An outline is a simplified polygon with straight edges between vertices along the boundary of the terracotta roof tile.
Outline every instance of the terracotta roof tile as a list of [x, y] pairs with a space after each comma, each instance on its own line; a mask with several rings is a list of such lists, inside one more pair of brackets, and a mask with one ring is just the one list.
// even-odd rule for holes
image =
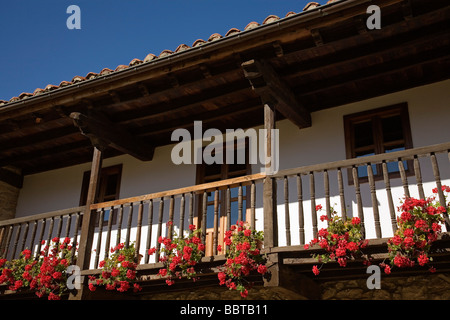
[[214, 33], [209, 37], [208, 41], [214, 41], [222, 38], [222, 36], [218, 33]]
[[101, 76], [109, 74], [113, 72], [114, 71], [108, 68], [105, 68], [101, 70], [99, 74], [99, 75], [103, 75]]
[[278, 16], [274, 15], [271, 15], [267, 17], [263, 22], [263, 24], [266, 24], [274, 22], [279, 20], [280, 18]]
[[84, 78], [88, 80], [93, 79], [99, 76], [98, 74], [93, 72], [89, 72], [86, 76], [86, 77]]
[[86, 78], [81, 76], [75, 76], [72, 80], [71, 82], [74, 83], [76, 83], [86, 80]]
[[180, 44], [176, 49], [175, 52], [181, 52], [190, 48], [188, 45], [184, 44]]
[[131, 60], [129, 64], [129, 66], [132, 66], [137, 65], [143, 63], [143, 61], [139, 59], [135, 58], [136, 59]]
[[19, 97], [21, 99], [27, 98], [28, 97], [33, 96], [33, 93], [24, 92], [20, 94]]
[[254, 21], [252, 22], [250, 22], [244, 29], [245, 31], [253, 29], [259, 26], [259, 23], [258, 23]]
[[202, 39], [198, 39], [193, 43], [192, 47], [196, 47], [205, 43], [206, 43], [206, 41]]
[[118, 65], [114, 71], [118, 71], [123, 70], [129, 68], [129, 66], [127, 65], [119, 65], [119, 67]]
[[[221, 39], [223, 36], [217, 33], [213, 33], [207, 40], [199, 39], [194, 42], [191, 47], [185, 44], [180, 44], [174, 51], [168, 50], [164, 50], [157, 56], [151, 52], [142, 60], [136, 58], [130, 61], [129, 65], [119, 65], [113, 70], [106, 68], [102, 69], [99, 73], [89, 72], [86, 77], [78, 76], [73, 77], [71, 81], [63, 81], [57, 86], [48, 84], [44, 89], [39, 88], [35, 89], [33, 93], [22, 93], [17, 97], [13, 97], [8, 101], [4, 100], [0, 100], [0, 105], [4, 105], [15, 101], [42, 94], [46, 92], [54, 90], [87, 80], [93, 79], [105, 75], [128, 68], [129, 67], [148, 62], [187, 50], [191, 48], [200, 46], [206, 43]], [[280, 20], [278, 16], [274, 15], [270, 15], [262, 22], [261, 26], [267, 24]], [[248, 24], [244, 29], [244, 31], [250, 30], [256, 28], [261, 25], [257, 22], [253, 21]], [[312, 9], [321, 5], [317, 2], [310, 2], [304, 7], [303, 11]], [[242, 31], [236, 28], [230, 28], [224, 37], [227, 37], [241, 32]], [[290, 10], [285, 17], [287, 17], [298, 14]], [[338, 0], [329, 0], [327, 3], [334, 2]]]
[[35, 96], [42, 94], [44, 91], [44, 89], [38, 88], [36, 88], [33, 93], [34, 97]]
[[317, 7], [321, 5], [317, 2], [310, 2], [304, 7], [303, 11], [309, 10]]
[[62, 81], [59, 85], [59, 87], [63, 87], [73, 84], [71, 82], [67, 81]]
[[226, 34], [225, 37], [238, 33], [242, 32], [238, 29], [236, 28], [231, 28]]

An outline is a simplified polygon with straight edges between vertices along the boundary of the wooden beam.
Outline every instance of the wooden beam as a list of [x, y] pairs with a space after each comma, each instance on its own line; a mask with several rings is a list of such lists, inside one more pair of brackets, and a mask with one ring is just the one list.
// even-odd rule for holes
[[291, 267], [284, 264], [281, 255], [278, 253], [269, 253], [267, 256], [267, 264], [268, 272], [264, 277], [264, 287], [279, 287], [309, 299], [320, 299], [321, 293], [320, 286], [312, 280]]
[[[83, 216], [78, 252], [77, 265], [82, 270], [87, 270], [90, 266], [90, 260], [94, 234], [95, 230], [95, 224], [94, 219], [95, 215], [95, 211], [91, 211], [90, 207], [95, 201], [96, 195], [98, 190], [103, 157], [100, 149], [94, 147], [93, 157], [91, 167], [91, 171], [89, 185], [86, 202], [85, 210]], [[86, 285], [83, 285], [81, 289], [75, 294], [70, 297], [72, 299], [81, 299], [89, 291]]]
[[103, 150], [108, 147], [111, 147], [122, 152], [130, 155], [140, 160], [145, 161], [152, 160], [154, 152], [154, 147], [148, 144], [144, 141], [132, 135], [121, 126], [110, 121], [105, 117], [101, 115], [92, 113], [88, 116], [78, 112], [74, 112], [69, 115], [74, 121], [75, 126], [79, 128], [82, 134], [88, 137], [96, 148]]
[[261, 98], [264, 104], [273, 104], [278, 111], [300, 128], [311, 127], [311, 117], [310, 113], [296, 98], [294, 94], [286, 84], [282, 80], [272, 67], [267, 62], [254, 60], [252, 59], [241, 64], [244, 71], [244, 75], [249, 81], [253, 89]]
[[23, 185], [23, 175], [21, 174], [16, 173], [10, 170], [4, 168], [0, 168], [0, 181], [4, 182], [12, 186], [20, 189]]

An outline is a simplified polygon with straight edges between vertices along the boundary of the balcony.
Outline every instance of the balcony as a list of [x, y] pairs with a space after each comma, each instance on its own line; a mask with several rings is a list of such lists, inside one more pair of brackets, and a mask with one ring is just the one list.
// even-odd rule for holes
[[[108, 257], [110, 248], [121, 242], [128, 246], [134, 243], [136, 258], [140, 260], [137, 270], [142, 292], [125, 295], [131, 298], [140, 298], [170, 292], [217, 286], [217, 267], [225, 262], [225, 257], [217, 248], [223, 244], [224, 231], [229, 229], [235, 218], [248, 221], [253, 228], [264, 231], [263, 252], [268, 253], [268, 266], [271, 273], [271, 278], [255, 277], [255, 287], [282, 288], [306, 297], [320, 298], [318, 286], [328, 281], [339, 279], [355, 279], [367, 277], [366, 270], [358, 261], [350, 262], [346, 268], [339, 267], [335, 262], [324, 266], [319, 277], [312, 275], [311, 268], [316, 262], [310, 255], [321, 251], [317, 246], [305, 251], [304, 244], [309, 242], [326, 223], [319, 220], [315, 209], [320, 203], [328, 216], [333, 208], [344, 217], [356, 216], [361, 219], [366, 239], [369, 239], [368, 253], [372, 254], [377, 263], [387, 257], [387, 240], [397, 228], [397, 208], [403, 195], [423, 198], [431, 195], [431, 190], [437, 187], [439, 203], [446, 203], [441, 185], [450, 183], [450, 143], [435, 145], [365, 157], [313, 165], [279, 171], [274, 175], [255, 174], [214, 182], [90, 205], [89, 211], [86, 207], [78, 207], [0, 222], [0, 256], [9, 260], [16, 259], [25, 248], [29, 248], [34, 256], [38, 256], [44, 241], [50, 242], [53, 237], [68, 237], [79, 246], [78, 257], [84, 259], [84, 263], [76, 262], [82, 267], [81, 276], [98, 275], [101, 271], [98, 263]], [[202, 230], [202, 241], [206, 246], [205, 254], [200, 264], [200, 279], [194, 282], [183, 279], [169, 288], [157, 273], [162, 264], [156, 257], [148, 255], [148, 249], [161, 246], [157, 240], [161, 235], [169, 237], [188, 231], [189, 224], [194, 224]], [[449, 220], [447, 215], [442, 237], [434, 244], [439, 250], [433, 256], [433, 265], [441, 272], [450, 272], [450, 261]], [[2, 286], [0, 298], [12, 298], [20, 296]], [[427, 273], [418, 266], [397, 275]], [[301, 290], [295, 281], [306, 281], [310, 286]], [[85, 212], [90, 212], [90, 219], [83, 219]], [[96, 293], [87, 293], [88, 298], [95, 298]]]

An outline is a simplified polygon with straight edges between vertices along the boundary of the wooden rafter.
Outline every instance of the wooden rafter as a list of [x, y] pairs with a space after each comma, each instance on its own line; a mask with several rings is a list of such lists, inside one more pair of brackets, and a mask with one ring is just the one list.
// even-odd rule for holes
[[242, 63], [242, 66], [245, 76], [249, 81], [253, 89], [261, 98], [264, 104], [270, 103], [275, 105], [275, 108], [282, 114], [300, 128], [311, 127], [311, 116], [309, 111], [300, 103], [287, 85], [280, 78], [274, 69], [266, 62], [253, 59]]
[[78, 112], [74, 112], [69, 115], [74, 121], [75, 126], [79, 128], [82, 134], [88, 137], [93, 145], [100, 150], [103, 150], [108, 147], [111, 147], [124, 153], [126, 153], [142, 161], [148, 161], [152, 160], [155, 148], [139, 138], [132, 135], [122, 127], [110, 121], [105, 117], [98, 114], [85, 115]]

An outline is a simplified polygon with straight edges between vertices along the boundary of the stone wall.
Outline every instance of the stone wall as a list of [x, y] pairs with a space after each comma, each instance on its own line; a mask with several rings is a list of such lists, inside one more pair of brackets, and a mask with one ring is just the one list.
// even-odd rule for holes
[[[160, 293], [155, 293], [141, 296], [141, 300], [221, 300], [242, 300], [239, 292], [230, 290], [224, 286], [217, 285], [205, 288], [197, 288], [192, 290], [188, 290]], [[268, 287], [256, 286], [249, 290], [248, 297], [244, 300], [306, 300], [306, 298], [298, 294], [280, 287]]]
[[0, 221], [14, 218], [15, 216], [17, 204], [20, 189], [12, 186], [4, 182], [0, 181]]
[[351, 299], [362, 300], [450, 300], [450, 274], [446, 273], [440, 274], [428, 274], [412, 276], [394, 277], [391, 275], [381, 277], [381, 289], [368, 289], [366, 283], [367, 279], [362, 279], [339, 281], [332, 281], [322, 284], [322, 300], [347, 300]]
[[[381, 283], [381, 289], [368, 289], [366, 283], [366, 278], [352, 280], [330, 281], [321, 284], [323, 300], [450, 300], [450, 273], [442, 274], [428, 274], [412, 276], [393, 277], [391, 276], [382, 276]], [[142, 295], [140, 298], [144, 300], [242, 300], [237, 291], [230, 291], [224, 287], [216, 286], [218, 287], [197, 288], [192, 290], [188, 290]], [[305, 300], [306, 298], [289, 290], [278, 287], [262, 287], [258, 286], [249, 290], [249, 295], [246, 300]]]

